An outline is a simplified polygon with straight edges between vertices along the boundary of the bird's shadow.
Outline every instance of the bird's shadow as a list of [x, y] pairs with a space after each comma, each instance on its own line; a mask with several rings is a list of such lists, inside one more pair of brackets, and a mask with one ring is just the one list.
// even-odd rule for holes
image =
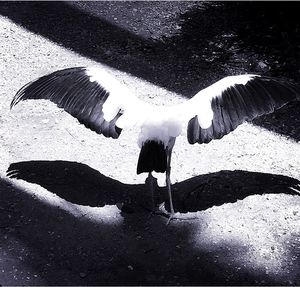
[[[129, 184], [124, 184], [118, 181], [105, 176], [98, 171], [85, 164], [75, 162], [63, 161], [26, 161], [13, 163], [8, 168], [7, 175], [12, 178], [21, 179], [31, 183], [37, 184], [64, 199], [72, 203], [83, 205], [102, 207], [102, 206], [122, 203], [126, 208], [123, 210], [130, 212], [145, 210], [144, 207], [149, 206], [150, 198], [150, 194], [146, 185], [142, 184], [135, 185]], [[292, 187], [299, 185], [300, 181], [286, 176], [255, 172], [251, 172], [239, 170], [234, 171], [221, 171], [204, 175], [200, 175], [173, 185], [173, 199], [176, 211], [183, 212], [194, 212], [207, 209], [214, 206], [235, 202], [243, 199], [250, 195], [274, 193], [298, 194]], [[167, 201], [167, 194], [165, 188], [157, 187], [157, 201]]]
[[[62, 209], [43, 201], [35, 200], [21, 188], [14, 186], [5, 186], [5, 182], [0, 180], [0, 191], [4, 190], [1, 202], [4, 216], [1, 216], [0, 226], [9, 228], [11, 234], [31, 249], [24, 261], [43, 278], [48, 285], [152, 285], [252, 285], [263, 280], [271, 285], [280, 285], [280, 278], [275, 275], [270, 277], [256, 269], [251, 270], [241, 264], [242, 273], [237, 273], [235, 264], [231, 262], [232, 252], [237, 259], [244, 255], [244, 244], [241, 248], [242, 243], [228, 242], [221, 240], [222, 244], [214, 252], [196, 247], [194, 243], [195, 229], [205, 228], [205, 218], [185, 224], [171, 224], [166, 228], [166, 220], [156, 216], [152, 216], [145, 213], [131, 214], [121, 213], [123, 221], [115, 223], [100, 220], [96, 222], [84, 216], [74, 216]], [[139, 200], [147, 189], [143, 184], [135, 185], [123, 184], [106, 176], [84, 164], [65, 161], [28, 161], [11, 164], [7, 172], [10, 177], [22, 179], [42, 186], [61, 197], [71, 202], [83, 205], [101, 206], [127, 200], [137, 204], [133, 209], [138, 213]], [[252, 194], [273, 193], [294, 193], [289, 187], [298, 184], [297, 180], [283, 176], [242, 171], [220, 171], [220, 172], [198, 176], [173, 185], [175, 205], [179, 211], [192, 211], [205, 209], [215, 205], [236, 201]], [[16, 252], [16, 256], [21, 256], [14, 247], [8, 252]], [[229, 279], [228, 272], [234, 276]], [[3, 247], [10, 245], [4, 242]], [[217, 262], [216, 257], [223, 259]], [[228, 253], [226, 248], [233, 250]], [[159, 188], [159, 193], [165, 190]], [[134, 270], [128, 269], [130, 265]]]

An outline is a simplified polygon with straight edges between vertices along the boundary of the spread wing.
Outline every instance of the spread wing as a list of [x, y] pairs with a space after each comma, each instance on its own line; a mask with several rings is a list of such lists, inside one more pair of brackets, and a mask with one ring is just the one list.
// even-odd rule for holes
[[246, 120], [251, 120], [261, 115], [270, 113], [293, 100], [300, 99], [300, 86], [284, 80], [254, 75], [242, 75], [238, 76], [232, 76], [224, 78], [196, 94], [192, 99], [188, 101], [187, 109], [192, 117], [189, 121], [187, 131], [188, 140], [190, 144], [199, 143], [207, 143], [214, 139], [219, 139], [232, 131]]
[[[12, 101], [11, 108], [19, 102], [28, 99], [48, 99], [75, 117], [88, 128], [107, 137], [118, 138], [123, 128], [129, 127], [146, 122], [148, 118], [154, 117], [153, 113], [162, 120], [161, 124], [165, 124], [169, 109], [152, 107], [141, 101], [129, 92], [126, 86], [121, 84], [112, 76], [100, 68], [75, 67], [57, 71], [29, 83], [19, 90]], [[283, 80], [255, 75], [239, 75], [224, 78], [196, 94], [192, 99], [176, 107], [172, 119], [171, 126], [182, 117], [188, 124], [187, 134], [189, 143], [207, 143], [214, 139], [220, 139], [245, 121], [274, 111], [289, 102], [300, 98], [300, 87], [295, 84]]]
[[117, 120], [125, 113], [126, 107], [128, 105], [138, 104], [139, 100], [130, 93], [125, 86], [120, 83], [112, 76], [100, 68], [94, 68], [76, 67], [57, 71], [39, 78], [29, 83], [19, 90], [11, 102], [11, 108], [19, 102], [23, 100], [32, 99], [46, 99], [51, 101], [61, 108], [62, 108], [76, 118], [88, 128], [107, 137], [118, 138], [122, 129], [116, 125]]

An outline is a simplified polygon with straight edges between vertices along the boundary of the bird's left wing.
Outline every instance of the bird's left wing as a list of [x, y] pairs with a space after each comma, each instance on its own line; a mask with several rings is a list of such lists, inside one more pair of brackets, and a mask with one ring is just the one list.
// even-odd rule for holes
[[130, 92], [125, 85], [123, 85], [107, 72], [99, 68], [75, 67], [57, 71], [39, 78], [29, 83], [19, 90], [11, 102], [11, 108], [19, 102], [28, 99], [46, 99], [51, 101], [78, 119], [78, 121], [90, 129], [107, 137], [118, 138], [123, 127], [115, 124], [126, 112], [127, 107], [131, 108], [130, 116], [135, 117], [132, 111], [135, 106], [139, 111], [138, 107], [141, 101], [133, 95]]
[[217, 82], [196, 94], [193, 98], [186, 102], [184, 109], [189, 116], [187, 134], [189, 143], [207, 143], [214, 139], [219, 139], [232, 131], [246, 120], [251, 120], [264, 114], [270, 113], [289, 102], [300, 98], [300, 87], [293, 83], [288, 82], [284, 80], [255, 75], [241, 75], [226, 77]]

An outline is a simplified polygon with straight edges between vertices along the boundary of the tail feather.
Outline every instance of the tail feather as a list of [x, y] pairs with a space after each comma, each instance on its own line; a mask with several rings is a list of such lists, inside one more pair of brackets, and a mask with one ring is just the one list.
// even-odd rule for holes
[[151, 140], [144, 142], [141, 149], [138, 161], [137, 170], [137, 174], [139, 174], [145, 172], [150, 172], [154, 171], [163, 173], [166, 171], [167, 165], [167, 152], [165, 147], [163, 143], [152, 140]]

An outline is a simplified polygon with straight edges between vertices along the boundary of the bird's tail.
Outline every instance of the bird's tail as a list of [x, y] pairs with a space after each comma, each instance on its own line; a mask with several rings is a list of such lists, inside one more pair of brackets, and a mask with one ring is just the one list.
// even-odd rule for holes
[[165, 147], [163, 143], [152, 140], [147, 140], [149, 141], [144, 142], [141, 149], [138, 161], [137, 170], [137, 174], [139, 174], [145, 172], [150, 172], [154, 171], [163, 173], [166, 171], [167, 165], [167, 152]]

